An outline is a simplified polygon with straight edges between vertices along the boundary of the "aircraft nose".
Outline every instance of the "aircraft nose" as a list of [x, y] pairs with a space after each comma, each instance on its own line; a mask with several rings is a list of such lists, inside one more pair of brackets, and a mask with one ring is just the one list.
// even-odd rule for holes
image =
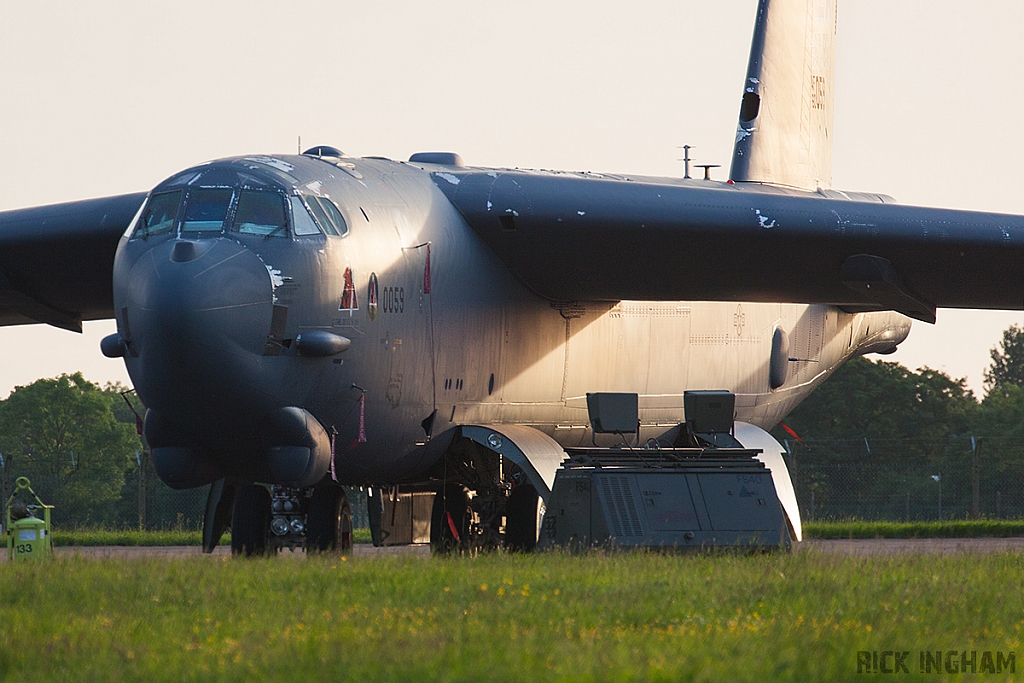
[[273, 289], [268, 269], [255, 253], [232, 240], [219, 238], [210, 240], [173, 240], [158, 244], [135, 261], [125, 284], [121, 322], [131, 349], [128, 366], [140, 395], [148, 407], [176, 414], [209, 411], [222, 412], [225, 399], [237, 405], [252, 397], [261, 357], [271, 325], [273, 306]]

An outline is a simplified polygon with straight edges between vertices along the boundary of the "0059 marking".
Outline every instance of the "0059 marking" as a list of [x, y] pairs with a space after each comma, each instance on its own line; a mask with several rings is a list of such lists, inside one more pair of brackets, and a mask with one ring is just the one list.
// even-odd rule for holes
[[381, 292], [381, 307], [383, 312], [390, 313], [404, 313], [404, 287], [384, 287]]

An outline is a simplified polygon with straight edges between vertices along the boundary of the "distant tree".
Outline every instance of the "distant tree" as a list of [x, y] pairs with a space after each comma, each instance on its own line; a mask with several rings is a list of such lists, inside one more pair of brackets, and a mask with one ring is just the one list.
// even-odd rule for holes
[[994, 387], [987, 393], [978, 410], [972, 425], [972, 432], [984, 437], [997, 437], [1018, 443], [1024, 443], [1024, 387], [1009, 382]]
[[140, 422], [145, 414], [146, 409], [132, 389], [118, 382], [108, 382], [103, 388], [103, 392], [109, 395], [111, 400], [111, 409], [115, 419], [119, 422], [132, 425], [138, 431], [141, 426]]
[[993, 364], [984, 372], [984, 383], [987, 393], [998, 387], [1010, 384], [1024, 387], [1024, 329], [1014, 323], [1003, 332], [1002, 338], [998, 346], [991, 349], [990, 354]]
[[[897, 363], [856, 358], [841, 367], [783, 421], [808, 441], [849, 441], [869, 439], [899, 440], [900, 459], [928, 459], [939, 456], [945, 449], [944, 439], [970, 432], [978, 404], [964, 379], [953, 379], [940, 371], [924, 368], [914, 372]], [[831, 462], [837, 457], [834, 451], [817, 449], [822, 457]], [[869, 445], [850, 451], [862, 459]], [[786, 439], [788, 435], [776, 427], [775, 435]]]
[[857, 438], [866, 437], [913, 438], [943, 437], [967, 432], [977, 405], [973, 393], [966, 387], [966, 379], [952, 379], [944, 373], [926, 367], [914, 372], [897, 363], [856, 358], [843, 365], [806, 400], [793, 411], [784, 421], [803, 435], [826, 438]]
[[76, 373], [51, 379], [41, 379], [29, 385], [16, 388], [0, 408], [0, 449], [6, 460], [5, 474], [30, 477], [35, 490], [45, 501], [59, 506], [54, 520], [84, 524], [107, 522], [121, 495], [126, 471], [134, 465], [135, 451], [142, 448], [133, 425], [117, 420], [113, 411], [116, 400], [121, 400], [115, 391], [105, 391]]
[[1024, 463], [1024, 387], [1011, 383], [1003, 383], [992, 387], [986, 395], [980, 406], [972, 425], [972, 434], [977, 435], [984, 443], [983, 458], [1001, 462]]

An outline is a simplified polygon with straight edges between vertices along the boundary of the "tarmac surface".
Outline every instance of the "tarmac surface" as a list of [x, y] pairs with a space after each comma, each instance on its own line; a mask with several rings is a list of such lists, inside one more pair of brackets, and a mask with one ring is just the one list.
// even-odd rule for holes
[[[795, 546], [798, 552], [811, 551], [859, 556], [913, 554], [935, 554], [940, 555], [1015, 552], [1024, 552], [1024, 537], [1003, 538], [944, 538], [908, 539], [811, 539]], [[212, 555], [204, 555], [198, 546], [109, 546], [73, 547], [59, 547], [54, 551], [57, 557], [78, 555], [84, 557], [107, 558], [145, 558], [230, 557], [230, 548], [226, 546], [218, 547]], [[355, 544], [352, 554], [353, 558], [401, 555], [429, 558], [429, 546], [424, 544], [408, 546], [378, 547], [367, 544]], [[278, 556], [284, 558], [297, 558], [305, 556], [302, 551], [282, 551]], [[6, 553], [0, 553], [0, 562], [7, 561]]]

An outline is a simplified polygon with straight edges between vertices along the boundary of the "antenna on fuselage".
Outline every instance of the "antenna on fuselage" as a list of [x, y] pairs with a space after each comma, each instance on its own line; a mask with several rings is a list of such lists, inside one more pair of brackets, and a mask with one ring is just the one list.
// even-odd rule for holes
[[704, 171], [703, 179], [708, 181], [711, 180], [710, 173], [711, 168], [719, 168], [722, 166], [719, 164], [700, 164], [695, 166]]
[[684, 161], [684, 179], [691, 179], [690, 168], [691, 158], [689, 155], [689, 150], [695, 147], [688, 145], [684, 145], [680, 148], [684, 149], [684, 155], [683, 159], [677, 159], [677, 161]]

